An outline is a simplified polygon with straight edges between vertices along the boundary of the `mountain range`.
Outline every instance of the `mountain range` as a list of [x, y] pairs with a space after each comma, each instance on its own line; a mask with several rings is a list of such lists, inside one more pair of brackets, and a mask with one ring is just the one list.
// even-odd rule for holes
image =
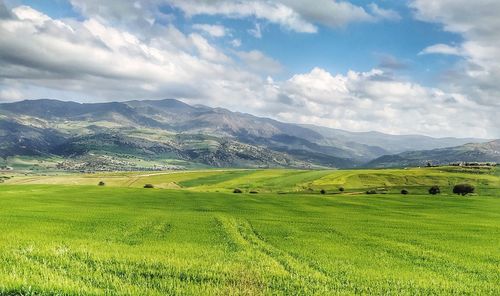
[[82, 168], [82, 163], [95, 169], [143, 168], [153, 166], [158, 168], [202, 166], [211, 167], [285, 167], [316, 168], [383, 167], [417, 165], [429, 161], [440, 163], [463, 161], [500, 161], [498, 142], [472, 138], [435, 138], [417, 135], [392, 135], [375, 132], [353, 132], [310, 125], [301, 125], [281, 122], [248, 114], [200, 105], [190, 105], [174, 99], [158, 100], [139, 100], [123, 102], [97, 103], [81, 103], [44, 99], [0, 104], [0, 157], [6, 159], [17, 156], [61, 159], [65, 168]]
[[393, 167], [435, 165], [439, 165], [452, 163], [473, 162], [500, 163], [500, 140], [497, 140], [484, 143], [471, 143], [455, 147], [418, 151], [410, 151], [392, 155], [386, 155], [373, 160], [366, 164], [367, 167], [376, 167], [380, 168], [387, 167]]

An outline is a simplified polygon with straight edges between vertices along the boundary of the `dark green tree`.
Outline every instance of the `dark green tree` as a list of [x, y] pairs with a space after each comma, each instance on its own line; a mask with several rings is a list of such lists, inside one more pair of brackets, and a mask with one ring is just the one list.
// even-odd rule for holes
[[428, 190], [429, 194], [433, 195], [440, 194], [440, 188], [437, 186], [433, 186]]
[[458, 194], [464, 196], [471, 193], [474, 193], [475, 189], [475, 188], [473, 185], [469, 184], [457, 184], [459, 185], [455, 185], [453, 189], [453, 193]]

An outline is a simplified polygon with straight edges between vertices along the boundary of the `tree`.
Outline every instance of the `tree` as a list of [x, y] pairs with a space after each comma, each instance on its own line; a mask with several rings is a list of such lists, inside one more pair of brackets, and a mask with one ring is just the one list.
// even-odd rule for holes
[[233, 191], [233, 193], [237, 193], [238, 194], [242, 193], [242, 190], [237, 188], [236, 187]]
[[340, 187], [339, 190], [340, 192], [344, 192], [345, 190], [345, 188], [344, 187]]
[[100, 181], [98, 184], [98, 186], [105, 186], [106, 185], [104, 181]]
[[401, 192], [401, 194], [405, 195], [409, 194], [409, 191], [405, 189], [402, 189]]
[[437, 186], [433, 186], [429, 189], [428, 193], [429, 191], [429, 194], [433, 195], [440, 194], [440, 188]]
[[322, 194], [326, 194], [326, 191], [323, 189], [321, 189], [320, 192]]
[[457, 194], [461, 194], [463, 196], [468, 195], [466, 194], [474, 193], [475, 189], [475, 188], [473, 185], [469, 184], [457, 184], [459, 185], [455, 185], [453, 189], [453, 193]]
[[154, 188], [154, 185], [152, 184], [145, 184], [144, 187], [145, 188], [149, 189]]

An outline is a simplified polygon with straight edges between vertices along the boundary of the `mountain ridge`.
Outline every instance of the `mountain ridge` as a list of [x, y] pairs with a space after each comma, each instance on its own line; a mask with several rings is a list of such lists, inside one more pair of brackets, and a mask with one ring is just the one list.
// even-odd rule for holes
[[452, 163], [477, 162], [490, 163], [500, 163], [500, 139], [482, 143], [470, 143], [459, 146], [428, 150], [414, 151], [403, 152], [403, 153], [392, 155], [386, 155], [373, 160], [365, 165], [367, 167], [383, 168], [392, 167], [433, 165], [444, 165]]
[[[93, 103], [81, 103], [48, 99], [42, 99], [0, 104], [0, 138], [4, 143], [0, 148], [0, 157], [14, 156], [18, 153], [29, 155], [57, 155], [67, 157], [80, 157], [91, 154], [108, 153], [122, 157], [134, 156], [162, 161], [161, 157], [169, 157], [216, 167], [234, 166], [239, 167], [252, 167], [252, 161], [257, 166], [282, 167], [314, 167], [337, 168], [356, 167], [385, 155], [409, 151], [409, 146], [439, 148], [453, 144], [464, 144], [468, 141], [481, 142], [486, 140], [479, 139], [435, 138], [423, 136], [399, 136], [374, 132], [358, 133], [315, 126], [281, 122], [273, 119], [201, 105], [191, 105], [175, 99], [153, 100], [136, 100], [121, 102]], [[26, 149], [15, 150], [17, 143], [25, 143]], [[124, 147], [110, 143], [116, 140]], [[103, 148], [99, 152], [99, 147], [108, 147], [109, 152]]]

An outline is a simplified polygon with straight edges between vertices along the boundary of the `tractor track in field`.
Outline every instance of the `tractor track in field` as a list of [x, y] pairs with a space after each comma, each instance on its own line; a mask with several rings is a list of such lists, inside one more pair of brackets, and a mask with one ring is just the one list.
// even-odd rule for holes
[[331, 280], [331, 276], [321, 269], [315, 268], [313, 264], [309, 262], [305, 262], [282, 250], [265, 241], [252, 226], [248, 220], [225, 216], [216, 217], [216, 223], [221, 227], [224, 232], [225, 236], [229, 238], [229, 243], [233, 251], [244, 250], [248, 250], [262, 254], [266, 258], [274, 262], [289, 274], [291, 278], [296, 279], [298, 283], [308, 282], [309, 284], [314, 283], [318, 290], [328, 289], [328, 284]]
[[124, 183], [125, 187], [130, 187], [142, 177], [139, 176], [135, 176], [126, 181], [125, 185]]
[[29, 183], [38, 181], [42, 179], [43, 178], [37, 177], [31, 177], [33, 178], [29, 178], [13, 180], [10, 182], [8, 183], [13, 184], [29, 184]]

